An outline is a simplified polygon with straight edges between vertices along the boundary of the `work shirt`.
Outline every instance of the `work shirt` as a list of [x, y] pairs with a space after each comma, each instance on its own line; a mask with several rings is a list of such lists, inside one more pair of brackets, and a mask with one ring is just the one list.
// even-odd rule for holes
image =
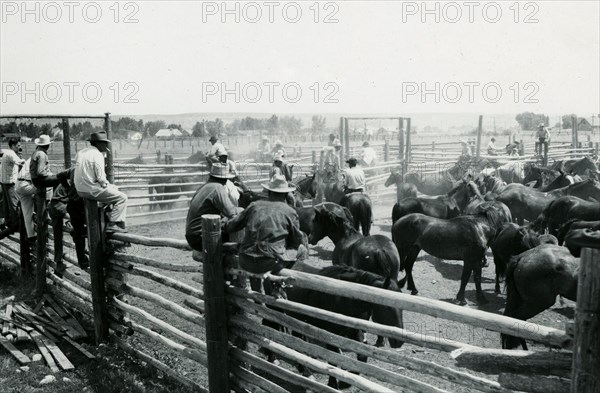
[[24, 162], [24, 163], [17, 175], [17, 180], [31, 181], [30, 167], [31, 157]]
[[46, 152], [38, 148], [34, 152], [32, 155], [30, 165], [30, 170], [31, 180], [47, 177], [52, 175], [52, 174], [49, 168], [49, 163], [48, 156]]
[[192, 249], [202, 235], [201, 221], [204, 214], [216, 214], [230, 218], [237, 214], [237, 210], [231, 200], [226, 187], [216, 182], [209, 181], [199, 188], [192, 198], [186, 220], [186, 238]]
[[364, 172], [361, 168], [357, 167], [347, 168], [343, 170], [344, 181], [346, 188], [351, 189], [363, 189], [366, 187], [365, 180], [365, 176]]
[[218, 150], [225, 152], [226, 150], [223, 144], [217, 141], [214, 145], [211, 145], [207, 154], [208, 158], [214, 159], [212, 158], [218, 158], [217, 155], [217, 151], [220, 151]]
[[101, 186], [108, 183], [105, 170], [105, 164], [104, 155], [93, 145], [78, 152], [75, 159], [74, 180], [74, 184], [76, 189], [79, 194], [84, 193], [93, 197], [95, 197], [106, 189]]
[[271, 149], [270, 143], [266, 142], [267, 143], [260, 143], [258, 146], [257, 150], [262, 153], [268, 153], [272, 150]]
[[287, 249], [296, 249], [306, 242], [305, 235], [300, 231], [298, 213], [284, 202], [256, 201], [226, 225], [226, 231], [231, 233], [245, 228], [245, 237], [241, 246], [241, 253], [253, 257], [266, 257], [281, 260], [286, 260], [285, 253]]
[[362, 160], [363, 160], [365, 164], [369, 166], [374, 164], [376, 160], [377, 159], [375, 150], [371, 147], [365, 147], [362, 154]]
[[272, 179], [274, 175], [284, 176], [286, 180], [286, 181], [290, 182], [292, 179], [292, 175], [290, 167], [285, 163], [283, 163], [281, 167], [274, 165], [273, 165], [269, 174], [269, 179]]
[[538, 139], [544, 139], [548, 140], [550, 139], [550, 135], [548, 130], [544, 127], [540, 128], [539, 127], [537, 134]]
[[497, 148], [494, 143], [495, 142], [490, 141], [487, 146], [488, 155], [489, 154], [495, 154], [497, 149]]
[[0, 183], [5, 184], [13, 184], [16, 182], [15, 169], [15, 164], [19, 165], [24, 163], [25, 160], [19, 158], [16, 152], [11, 149], [7, 149], [9, 150], [5, 150], [1, 160]]

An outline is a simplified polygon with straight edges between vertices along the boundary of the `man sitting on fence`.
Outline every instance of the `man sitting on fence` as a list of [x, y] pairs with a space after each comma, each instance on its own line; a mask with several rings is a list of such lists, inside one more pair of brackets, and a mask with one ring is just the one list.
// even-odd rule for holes
[[75, 244], [77, 259], [80, 268], [86, 270], [89, 266], [89, 261], [85, 251], [86, 226], [85, 221], [85, 209], [83, 200], [78, 194], [74, 184], [74, 169], [70, 169], [57, 175], [61, 179], [61, 183], [54, 191], [49, 207], [49, 213], [53, 230], [54, 244], [54, 259], [57, 266], [56, 272], [60, 276], [66, 267], [62, 259], [63, 253], [63, 219], [69, 219], [71, 224], [70, 232]]
[[31, 157], [30, 166], [31, 181], [35, 187], [39, 189], [46, 188], [52, 188], [58, 186], [60, 180], [54, 175], [52, 173], [49, 168], [49, 160], [47, 152], [51, 143], [49, 135], [41, 135], [40, 137], [35, 139], [36, 149]]
[[209, 150], [206, 155], [206, 157], [209, 167], [213, 164], [219, 161], [217, 152], [221, 151], [225, 151], [225, 148], [221, 142], [220, 143], [218, 137], [213, 135], [214, 136], [211, 136], [209, 140], [211, 144], [211, 146]]
[[25, 161], [19, 157], [18, 153], [20, 149], [20, 142], [16, 137], [9, 139], [9, 149], [4, 151], [1, 161], [1, 168], [0, 181], [2, 189], [3, 201], [3, 208], [6, 228], [0, 234], [0, 239], [2, 239], [18, 230], [19, 224], [19, 218], [17, 210], [18, 201], [18, 197], [16, 193], [15, 186], [18, 170], [17, 168], [23, 165]]
[[[289, 192], [294, 191], [283, 176], [277, 175], [272, 178], [270, 182], [262, 185], [269, 192], [269, 201], [258, 201], [254, 202], [238, 216], [228, 222], [225, 228], [227, 232], [236, 232], [245, 228], [245, 236], [240, 251], [240, 267], [252, 273], [262, 274], [270, 271], [275, 273], [284, 268], [290, 268], [298, 260], [304, 259], [308, 253], [308, 247], [306, 235], [300, 230], [298, 215], [295, 210], [286, 204], [286, 197]], [[256, 289], [254, 283], [252, 288]]]
[[[185, 236], [187, 241], [191, 248], [197, 251], [202, 251], [202, 215], [207, 214], [217, 214], [227, 219], [235, 217], [241, 210], [241, 208], [236, 208], [230, 198], [225, 185], [228, 180], [236, 177], [229, 172], [228, 166], [221, 163], [214, 163], [211, 168], [208, 181], [198, 189], [192, 198], [186, 220], [186, 231]], [[225, 242], [228, 236], [224, 236]]]
[[487, 146], [487, 154], [490, 155], [498, 155], [498, 149], [495, 144], [496, 138], [494, 137], [493, 136]]
[[258, 146], [257, 149], [257, 160], [260, 162], [266, 162], [264, 161], [269, 159], [266, 157], [268, 157], [271, 151], [271, 146], [269, 142], [269, 138], [266, 136], [262, 136], [261, 141]]
[[[238, 175], [234, 161], [228, 159], [228, 152], [224, 149], [217, 151], [217, 155], [220, 163], [227, 166], [229, 174], [233, 175], [235, 179]], [[240, 196], [240, 191], [234, 184], [230, 179], [227, 179], [225, 186], [231, 200], [233, 204], [237, 207]]]
[[539, 156], [543, 156], [544, 152], [548, 150], [548, 145], [550, 141], [550, 135], [549, 130], [545, 127], [545, 123], [541, 122], [538, 125], [538, 130], [536, 135], [538, 140], [535, 143], [535, 148], [536, 152]]
[[85, 199], [95, 200], [107, 205], [112, 205], [108, 218], [108, 223], [106, 227], [106, 232], [126, 232], [125, 226], [127, 195], [122, 192], [114, 185], [109, 183], [106, 176], [104, 153], [108, 151], [108, 143], [110, 143], [105, 132], [92, 133], [89, 139], [91, 146], [78, 152], [75, 159], [74, 176], [74, 184], [79, 196]]
[[361, 159], [361, 164], [367, 167], [376, 165], [377, 157], [375, 150], [371, 147], [369, 142], [365, 141], [362, 146], [364, 147]]

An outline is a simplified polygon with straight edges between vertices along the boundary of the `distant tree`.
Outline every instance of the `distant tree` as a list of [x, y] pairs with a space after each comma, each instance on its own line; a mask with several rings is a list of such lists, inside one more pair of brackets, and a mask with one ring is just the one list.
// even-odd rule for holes
[[[562, 128], [565, 129], [571, 129], [572, 127], [572, 117], [576, 117], [576, 114], [570, 114], [566, 115], [563, 115], [562, 118]], [[579, 117], [578, 122], [580, 119]]]
[[205, 123], [206, 132], [211, 136], [218, 136], [223, 133], [224, 133], [225, 129], [223, 121], [218, 118], [213, 121], [209, 121]]
[[166, 127], [166, 123], [162, 120], [158, 120], [160, 121], [151, 121], [146, 123], [144, 129], [145, 133], [149, 136], [153, 136], [161, 129], [167, 128]]
[[263, 127], [270, 131], [277, 131], [279, 128], [279, 120], [278, 116], [274, 115], [272, 115], [266, 122], [265, 127]]
[[179, 124], [171, 124], [166, 127], [166, 128], [170, 129], [174, 129], [181, 130], [182, 128], [183, 127]]
[[522, 130], [535, 130], [539, 122], [544, 122], [547, 124], [548, 120], [546, 115], [542, 114], [537, 114], [530, 112], [524, 112], [517, 115], [515, 119], [519, 124]]
[[196, 122], [192, 129], [192, 136], [195, 137], [204, 137], [207, 135], [204, 122]]
[[313, 115], [312, 118], [312, 123], [311, 132], [314, 134], [319, 134], [325, 131], [326, 125], [326, 118], [323, 116], [317, 115]]
[[84, 123], [79, 122], [74, 124], [70, 126], [70, 136], [74, 139], [85, 140], [89, 139], [89, 138], [92, 133], [102, 131], [104, 127], [92, 125], [89, 121], [82, 122]]
[[303, 123], [301, 119], [293, 116], [284, 116], [279, 120], [280, 128], [288, 133], [292, 134], [294, 133], [298, 133], [302, 128]]

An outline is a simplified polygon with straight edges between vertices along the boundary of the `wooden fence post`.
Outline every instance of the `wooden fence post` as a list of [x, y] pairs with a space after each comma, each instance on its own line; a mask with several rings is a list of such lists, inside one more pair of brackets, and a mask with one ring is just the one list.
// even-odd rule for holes
[[104, 249], [103, 226], [102, 224], [104, 220], [103, 211], [98, 209], [98, 203], [94, 200], [84, 199], [85, 206], [88, 237], [91, 287], [94, 321], [95, 337], [97, 345], [105, 341], [108, 337], [108, 317], [106, 295], [104, 276], [104, 266], [106, 259]]
[[578, 279], [577, 300], [575, 319], [575, 329], [573, 351], [572, 375], [571, 384], [571, 393], [590, 393], [600, 391], [600, 354], [600, 317], [600, 298], [597, 293], [600, 286], [600, 249], [583, 248], [581, 254], [581, 261]]
[[31, 257], [30, 245], [25, 225], [24, 218], [22, 213], [19, 209], [19, 229], [20, 251], [21, 273], [22, 277], [27, 277], [29, 274], [31, 269], [31, 265], [30, 261]]
[[[341, 145], [342, 143], [342, 147], [344, 143], [344, 131], [346, 123], [346, 119], [342, 117], [340, 118], [339, 135], [339, 141]], [[340, 166], [341, 168], [341, 163], [343, 163], [345, 158], [344, 156], [344, 152], [343, 146], [340, 150], [339, 155]]]
[[65, 118], [62, 120], [63, 124], [63, 139], [64, 159], [65, 169], [69, 169], [71, 166], [71, 154], [70, 131], [69, 118]]
[[384, 149], [384, 160], [385, 162], [389, 161], [389, 154], [390, 150], [389, 141], [387, 140], [385, 140]]
[[36, 289], [35, 291], [36, 297], [40, 297], [46, 292], [46, 274], [47, 266], [46, 262], [47, 248], [47, 235], [46, 204], [46, 188], [38, 188], [36, 192], [35, 199], [36, 223], [36, 233], [37, 237], [36, 244]]
[[[106, 170], [107, 180], [112, 184], [114, 184], [114, 173], [113, 156], [111, 150], [113, 144], [109, 142], [108, 147], [106, 163]], [[108, 111], [105, 115], [105, 122], [104, 126], [108, 139], [110, 140], [112, 132], [112, 126], [110, 118], [110, 114]]]
[[399, 130], [398, 134], [399, 150], [399, 155], [398, 159], [402, 160], [403, 158], [404, 160], [404, 120], [403, 118], [399, 118]]
[[411, 158], [411, 118], [407, 118], [406, 139], [406, 145], [405, 160], [407, 164], [410, 162]]
[[481, 114], [479, 117], [477, 133], [477, 138], [476, 153], [476, 157], [479, 158], [480, 156], [481, 145], [482, 129], [482, 123], [483, 117]]
[[343, 168], [343, 164], [347, 159], [351, 157], [350, 146], [349, 131], [348, 120], [349, 119], [345, 118], [344, 133], [344, 148], [346, 152], [344, 159], [345, 158], [340, 164]]
[[202, 240], [204, 252], [203, 259], [203, 279], [205, 302], [205, 320], [208, 366], [209, 392], [214, 393], [222, 393], [229, 392], [228, 345], [227, 319], [224, 287], [225, 287], [222, 251], [220, 215], [202, 215]]
[[315, 150], [313, 150], [312, 153], [312, 162], [313, 164], [317, 162], [317, 155]]
[[572, 148], [576, 148], [577, 147], [578, 137], [578, 133], [577, 116], [573, 116], [571, 117], [572, 127]]

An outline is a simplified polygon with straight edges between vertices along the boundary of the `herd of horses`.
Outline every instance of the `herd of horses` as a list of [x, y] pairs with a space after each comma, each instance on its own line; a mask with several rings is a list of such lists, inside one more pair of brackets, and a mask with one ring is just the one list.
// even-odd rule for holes
[[[300, 261], [293, 268], [326, 276], [397, 291], [406, 285], [413, 295], [418, 293], [413, 274], [413, 267], [421, 250], [439, 259], [463, 261], [463, 269], [456, 301], [465, 305], [465, 287], [473, 274], [478, 304], [487, 302], [481, 287], [481, 278], [488, 248], [492, 250], [496, 276], [495, 292], [500, 292], [500, 280], [505, 277], [507, 297], [504, 315], [526, 320], [552, 306], [558, 295], [576, 301], [577, 275], [579, 260], [561, 245], [571, 228], [600, 228], [600, 186], [597, 163], [588, 157], [578, 160], [567, 160], [545, 167], [535, 163], [501, 165], [489, 160], [459, 162], [444, 172], [427, 173], [392, 171], [385, 184], [398, 186], [398, 199], [392, 210], [391, 237], [369, 234], [373, 219], [371, 199], [364, 193], [344, 195], [342, 181], [339, 174], [316, 169], [310, 174], [295, 181], [294, 206], [299, 216], [301, 230], [307, 234], [310, 243], [314, 245], [327, 236], [335, 246], [332, 258], [333, 266], [319, 270]], [[298, 288], [288, 289], [288, 298], [344, 314], [372, 320], [384, 324], [402, 327], [402, 312], [339, 297], [324, 297], [317, 292]], [[267, 194], [253, 191], [238, 178], [233, 180], [241, 192], [239, 205], [244, 208], [256, 200], [267, 198]], [[317, 320], [310, 320], [313, 325], [356, 339], [362, 339], [360, 331]], [[503, 348], [527, 347], [524, 340], [502, 334], [501, 343]], [[160, 194], [184, 190], [182, 178], [177, 178], [177, 185], [156, 190]], [[304, 200], [319, 197], [327, 201], [314, 206], [304, 206]], [[389, 341], [394, 348], [403, 345], [401, 341]], [[376, 345], [384, 345], [385, 339], [379, 336]], [[331, 386], [338, 386], [336, 381], [330, 380]], [[583, 180], [575, 183], [574, 175]], [[399, 272], [406, 275], [400, 279]]]

